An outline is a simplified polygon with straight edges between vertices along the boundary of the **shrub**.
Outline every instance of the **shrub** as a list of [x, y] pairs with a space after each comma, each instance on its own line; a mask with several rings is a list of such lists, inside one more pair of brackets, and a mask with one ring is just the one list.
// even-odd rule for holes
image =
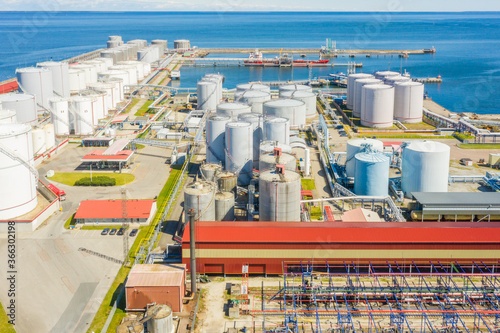
[[85, 177], [80, 179], [75, 182], [75, 186], [115, 186], [116, 184], [116, 179], [110, 177], [104, 176], [98, 176], [96, 177], [92, 177], [92, 182], [90, 177]]

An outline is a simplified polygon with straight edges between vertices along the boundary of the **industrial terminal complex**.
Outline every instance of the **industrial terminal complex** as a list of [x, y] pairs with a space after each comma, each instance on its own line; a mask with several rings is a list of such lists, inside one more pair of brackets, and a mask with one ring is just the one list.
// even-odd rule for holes
[[[51, 281], [62, 281], [66, 287], [52, 310], [50, 305], [39, 308], [40, 316], [33, 321], [19, 321], [23, 331], [87, 332], [276, 332], [500, 332], [500, 175], [500, 119], [449, 112], [426, 96], [424, 85], [442, 82], [442, 78], [422, 80], [407, 73], [384, 70], [363, 74], [362, 64], [336, 62], [338, 58], [377, 54], [396, 58], [425, 57], [437, 50], [337, 50], [329, 39], [326, 47], [315, 50], [284, 50], [203, 49], [192, 46], [190, 40], [132, 40], [125, 43], [120, 36], [110, 36], [106, 47], [63, 61], [40, 62], [33, 67], [16, 69], [16, 78], [0, 84], [0, 232], [6, 232], [13, 221], [22, 237], [36, 240], [23, 256], [32, 265], [49, 265], [36, 284], [23, 279], [19, 283], [51, 286]], [[295, 67], [342, 67], [345, 72], [306, 81], [244, 82], [229, 87], [224, 67], [281, 67], [292, 72]], [[183, 86], [183, 73], [194, 67], [206, 67], [195, 86]], [[33, 289], [29, 302], [44, 303], [47, 295]], [[72, 256], [62, 265], [57, 264], [63, 255]], [[248, 52], [251, 56], [226, 56]], [[27, 305], [19, 311], [33, 311]]]

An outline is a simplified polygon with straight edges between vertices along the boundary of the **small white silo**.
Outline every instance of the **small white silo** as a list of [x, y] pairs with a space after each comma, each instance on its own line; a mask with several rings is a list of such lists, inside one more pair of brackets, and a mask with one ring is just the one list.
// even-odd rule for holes
[[95, 65], [83, 64], [76, 64], [69, 67], [72, 69], [83, 70], [85, 73], [85, 84], [86, 86], [91, 83], [97, 82], [98, 80], [98, 71], [96, 66]]
[[363, 152], [355, 155], [355, 164], [356, 162], [354, 192], [357, 195], [372, 196], [388, 196], [390, 160], [389, 157], [379, 152]]
[[253, 134], [253, 168], [258, 170], [259, 162], [259, 147], [262, 140], [262, 129], [263, 125], [262, 122], [263, 118], [261, 114], [251, 113], [243, 113], [238, 116], [238, 120], [248, 122], [252, 124]]
[[54, 147], [56, 143], [55, 140], [55, 132], [54, 125], [52, 124], [46, 124], [43, 128], [43, 129], [45, 133], [45, 142], [47, 150], [49, 150]]
[[146, 318], [150, 318], [146, 323], [148, 333], [175, 333], [175, 327], [173, 321], [173, 313], [171, 308], [167, 305], [160, 304], [152, 306], [148, 309], [145, 315]]
[[75, 134], [80, 135], [92, 135], [94, 132], [94, 121], [95, 117], [93, 111], [93, 99], [88, 97], [80, 96], [74, 96], [71, 98], [70, 111], [70, 123], [72, 118], [74, 122]]
[[34, 128], [32, 131], [33, 149], [34, 155], [37, 156], [42, 154], [46, 151], [45, 132], [42, 128]]
[[86, 88], [86, 75], [85, 71], [80, 69], [70, 68], [68, 72], [69, 74], [69, 85], [70, 93], [72, 94], [77, 93], [77, 92]]
[[231, 192], [219, 192], [215, 194], [215, 221], [234, 221], [235, 219], [234, 209], [235, 205], [235, 195]]
[[355, 81], [354, 86], [353, 109], [352, 107], [353, 113], [353, 117], [360, 118], [361, 115], [362, 87], [369, 84], [383, 84], [383, 82], [384, 81], [373, 78], [370, 78], [366, 79], [359, 79]]
[[224, 165], [225, 161], [225, 139], [226, 125], [231, 119], [227, 116], [211, 115], [207, 118], [206, 129], [206, 159], [207, 163], [220, 164]]
[[203, 180], [213, 182], [211, 181], [215, 181], [216, 175], [222, 171], [222, 167], [220, 164], [208, 163], [204, 163], [200, 168], [200, 172]]
[[203, 81], [198, 81], [197, 86], [197, 109], [211, 112], [216, 110], [218, 102], [218, 93], [217, 87], [218, 87], [216, 82], [209, 81], [205, 81], [201, 80]]

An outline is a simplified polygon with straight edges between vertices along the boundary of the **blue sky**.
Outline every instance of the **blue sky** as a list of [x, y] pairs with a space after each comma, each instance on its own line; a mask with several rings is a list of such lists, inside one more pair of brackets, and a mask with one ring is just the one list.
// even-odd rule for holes
[[0, 10], [4, 11], [17, 10], [97, 11], [141, 11], [145, 10], [174, 11], [500, 11], [500, 0], [417, 0], [349, 0], [345, 1], [333, 0], [209, 0], [109, 0], [0, 0]]

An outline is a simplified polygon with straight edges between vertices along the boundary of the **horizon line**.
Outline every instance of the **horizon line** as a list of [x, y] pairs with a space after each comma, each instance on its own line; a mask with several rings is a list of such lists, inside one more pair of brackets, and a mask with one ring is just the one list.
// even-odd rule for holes
[[28, 13], [49, 12], [62, 13], [66, 12], [75, 13], [214, 13], [218, 14], [223, 13], [241, 13], [245, 14], [260, 13], [323, 13], [327, 14], [338, 13], [375, 13], [380, 12], [403, 13], [500, 13], [500, 10], [470, 10], [442, 11], [438, 10], [404, 11], [374, 10], [359, 11], [353, 10], [330, 10], [332, 11], [324, 10], [292, 10], [288, 11], [268, 10], [211, 10], [172, 10], [168, 11], [156, 10], [59, 10], [55, 11], [33, 10], [0, 10], [0, 13]]

